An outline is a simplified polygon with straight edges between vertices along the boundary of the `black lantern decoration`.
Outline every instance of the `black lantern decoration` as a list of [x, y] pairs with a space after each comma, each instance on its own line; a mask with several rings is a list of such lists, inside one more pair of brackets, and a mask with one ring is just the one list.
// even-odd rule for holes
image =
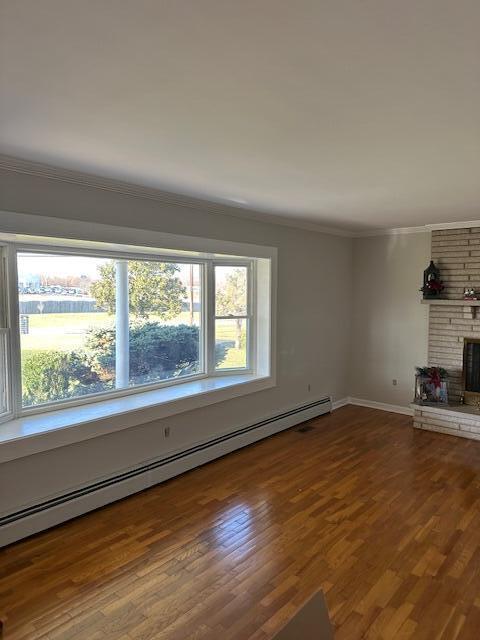
[[424, 272], [423, 279], [423, 287], [420, 289], [423, 293], [423, 299], [438, 298], [445, 288], [440, 278], [440, 271], [431, 260], [430, 264]]

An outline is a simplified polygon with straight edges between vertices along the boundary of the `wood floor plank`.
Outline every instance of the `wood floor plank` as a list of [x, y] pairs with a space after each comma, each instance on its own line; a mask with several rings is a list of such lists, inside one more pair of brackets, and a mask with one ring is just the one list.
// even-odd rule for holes
[[296, 427], [158, 486], [43, 533], [0, 551], [0, 609], [7, 617], [5, 640], [269, 640], [306, 600], [321, 587], [325, 593], [337, 640], [410, 639], [477, 640], [480, 622], [480, 443], [435, 433], [413, 430], [410, 417], [351, 406], [311, 421], [312, 429], [301, 433]]

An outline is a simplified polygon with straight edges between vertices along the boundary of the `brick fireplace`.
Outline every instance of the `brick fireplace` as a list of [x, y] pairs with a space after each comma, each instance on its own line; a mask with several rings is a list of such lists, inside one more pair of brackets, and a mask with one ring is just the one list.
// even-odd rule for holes
[[463, 389], [462, 374], [464, 346], [465, 338], [480, 339], [480, 308], [463, 300], [464, 288], [480, 289], [480, 228], [476, 227], [433, 231], [431, 256], [441, 273], [441, 277], [446, 287], [442, 296], [445, 300], [429, 301], [429, 326], [428, 365], [445, 367], [449, 373], [449, 406], [430, 407], [414, 405], [414, 427], [443, 432], [470, 438], [480, 439], [480, 411], [474, 406], [463, 406], [459, 404]]

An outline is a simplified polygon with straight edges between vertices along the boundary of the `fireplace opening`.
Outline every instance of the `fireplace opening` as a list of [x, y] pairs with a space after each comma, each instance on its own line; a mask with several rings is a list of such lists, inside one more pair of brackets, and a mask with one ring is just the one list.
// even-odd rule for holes
[[464, 338], [463, 371], [463, 382], [465, 402], [468, 404], [473, 404], [480, 401], [480, 339], [468, 338]]

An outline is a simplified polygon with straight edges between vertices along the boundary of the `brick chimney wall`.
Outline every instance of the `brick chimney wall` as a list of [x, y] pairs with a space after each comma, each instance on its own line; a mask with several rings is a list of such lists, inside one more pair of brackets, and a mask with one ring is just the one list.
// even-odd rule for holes
[[465, 337], [480, 338], [480, 308], [478, 318], [472, 318], [471, 309], [463, 306], [461, 300], [466, 287], [480, 290], [480, 228], [438, 230], [432, 232], [432, 259], [439, 268], [445, 286], [444, 297], [454, 300], [459, 300], [458, 306], [430, 305], [429, 326], [428, 363], [431, 366], [443, 366], [449, 371], [449, 385], [450, 401], [455, 402], [459, 400], [462, 388], [463, 343]]

